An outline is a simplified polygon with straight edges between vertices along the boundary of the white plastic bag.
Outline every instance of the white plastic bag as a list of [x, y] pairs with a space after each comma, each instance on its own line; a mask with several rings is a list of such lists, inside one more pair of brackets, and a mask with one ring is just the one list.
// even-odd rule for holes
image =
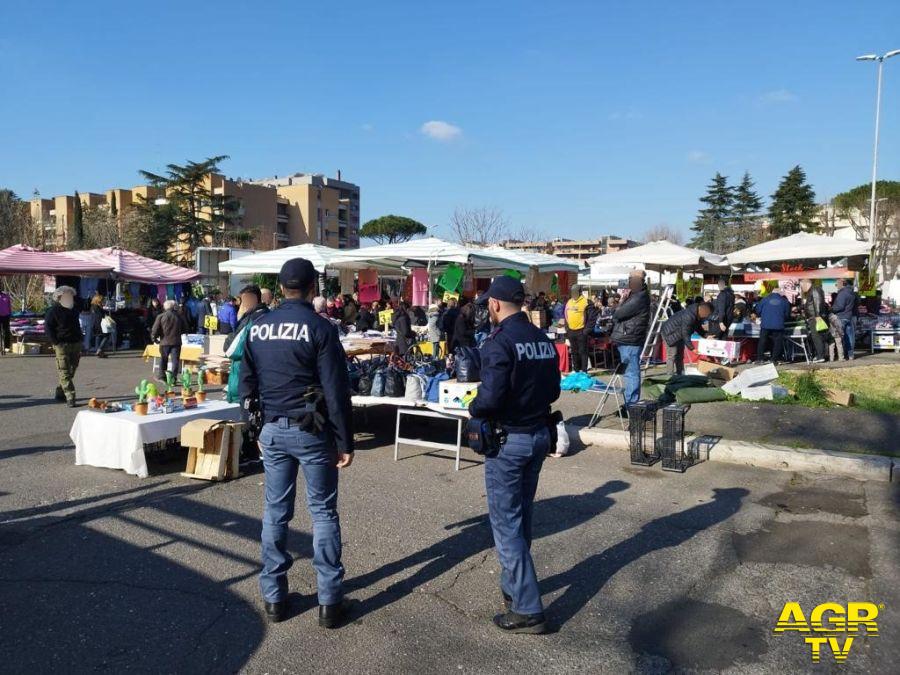
[[557, 423], [557, 437], [558, 435], [554, 456], [559, 457], [565, 456], [568, 453], [570, 445], [570, 441], [564, 420]]

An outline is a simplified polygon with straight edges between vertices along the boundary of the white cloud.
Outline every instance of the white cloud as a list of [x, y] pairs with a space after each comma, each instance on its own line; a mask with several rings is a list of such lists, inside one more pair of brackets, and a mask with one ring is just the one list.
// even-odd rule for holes
[[699, 150], [693, 150], [688, 152], [686, 158], [688, 162], [695, 164], [709, 164], [712, 160], [711, 156], [707, 153], [703, 151]]
[[424, 123], [420, 128], [420, 133], [434, 140], [442, 142], [451, 142], [461, 137], [463, 132], [461, 128], [457, 126], [444, 121], [437, 120], [433, 120]]
[[799, 101], [799, 96], [789, 90], [783, 88], [766, 92], [758, 97], [758, 103], [764, 105], [773, 105], [794, 103]]

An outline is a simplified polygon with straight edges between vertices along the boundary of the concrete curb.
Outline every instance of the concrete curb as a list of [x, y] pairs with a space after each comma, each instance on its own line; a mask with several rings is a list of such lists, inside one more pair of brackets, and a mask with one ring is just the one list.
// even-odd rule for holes
[[[900, 462], [893, 458], [877, 455], [860, 454], [814, 449], [799, 449], [775, 445], [721, 439], [710, 450], [708, 460], [771, 469], [851, 477], [860, 480], [874, 480], [890, 482], [894, 476], [895, 464], [900, 475]], [[566, 425], [571, 439], [576, 437], [586, 446], [596, 446], [605, 449], [627, 451], [629, 446], [627, 434], [618, 429], [599, 429]]]

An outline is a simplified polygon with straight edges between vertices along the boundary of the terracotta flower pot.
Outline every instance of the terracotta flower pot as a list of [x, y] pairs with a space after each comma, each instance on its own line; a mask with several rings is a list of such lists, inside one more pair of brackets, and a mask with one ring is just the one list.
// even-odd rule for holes
[[188, 388], [182, 388], [182, 398], [188, 398], [192, 396], [193, 394], [192, 390]]
[[205, 401], [206, 397], [206, 392], [204, 391], [199, 391], [195, 393], [195, 395], [198, 403], [201, 403]]
[[134, 404], [134, 412], [138, 415], [142, 416], [147, 415], [148, 409], [148, 402], [139, 402]]

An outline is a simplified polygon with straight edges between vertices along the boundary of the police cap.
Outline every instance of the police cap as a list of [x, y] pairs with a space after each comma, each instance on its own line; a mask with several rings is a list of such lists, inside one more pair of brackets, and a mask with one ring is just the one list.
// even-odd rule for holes
[[525, 294], [523, 286], [520, 281], [508, 276], [504, 275], [494, 279], [488, 290], [475, 300], [475, 304], [485, 305], [490, 297], [501, 301], [520, 304], [524, 301]]
[[316, 278], [316, 272], [312, 264], [309, 260], [302, 258], [293, 258], [284, 263], [279, 274], [279, 280], [283, 288], [303, 290], [309, 288]]

